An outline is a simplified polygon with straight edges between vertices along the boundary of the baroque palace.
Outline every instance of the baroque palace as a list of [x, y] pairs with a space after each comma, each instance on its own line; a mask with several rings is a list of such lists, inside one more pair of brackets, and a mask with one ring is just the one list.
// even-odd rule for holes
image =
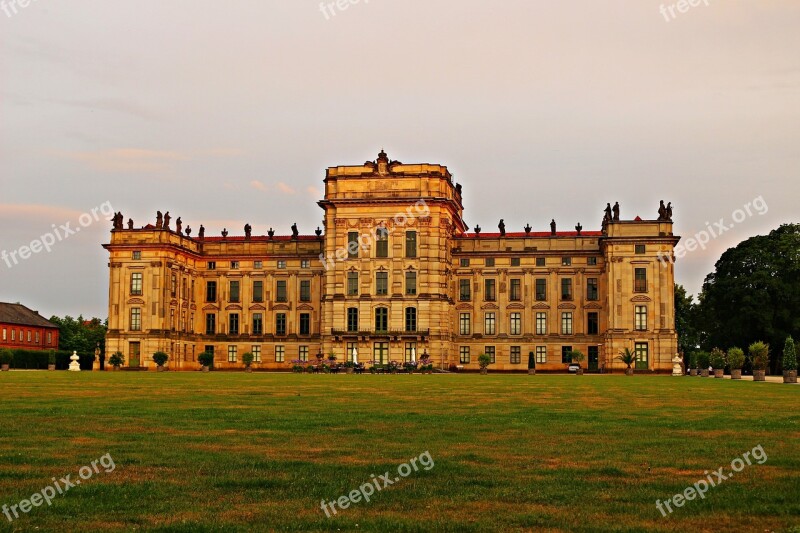
[[178, 219], [173, 229], [168, 212], [154, 224], [135, 229], [130, 219], [124, 228], [121, 213], [116, 214], [110, 243], [104, 245], [110, 255], [109, 320], [106, 353], [123, 352], [126, 367], [154, 367], [152, 353], [166, 351], [172, 369], [198, 370], [197, 356], [204, 351], [214, 352], [216, 368], [242, 368], [242, 353], [254, 353], [254, 368], [288, 370], [293, 360], [314, 361], [318, 354], [336, 353], [339, 361], [349, 360], [385, 362], [417, 359], [427, 352], [437, 367], [477, 369], [479, 353], [492, 356], [491, 370], [527, 371], [528, 353], [533, 353], [538, 371], [565, 371], [573, 349], [588, 356], [582, 365], [589, 371], [621, 371], [626, 366], [614, 358], [626, 347], [637, 353], [636, 370], [669, 373], [677, 348], [674, 314], [673, 248], [680, 239], [672, 234], [671, 206], [659, 208], [657, 220], [620, 220], [618, 205], [607, 207], [601, 231], [557, 231], [555, 220], [547, 232], [507, 232], [501, 220], [498, 233], [469, 232], [464, 220], [461, 189], [444, 165], [392, 162], [382, 150], [375, 162], [326, 169], [323, 230], [301, 236], [294, 225], [290, 236], [252, 235], [248, 224], [244, 236], [206, 236], [203, 226], [195, 237]]

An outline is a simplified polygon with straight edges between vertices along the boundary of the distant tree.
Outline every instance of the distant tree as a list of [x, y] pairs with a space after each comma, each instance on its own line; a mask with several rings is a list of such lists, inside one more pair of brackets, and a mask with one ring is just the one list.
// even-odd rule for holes
[[80, 353], [93, 353], [99, 343], [101, 350], [104, 350], [106, 331], [107, 333], [107, 321], [103, 322], [98, 318], [94, 318], [87, 320], [80, 316], [76, 319], [68, 315], [63, 318], [55, 316], [51, 317], [50, 321], [59, 327], [59, 349], [67, 351], [76, 351]]
[[675, 326], [678, 336], [678, 341], [679, 351], [687, 356], [699, 346], [700, 337], [698, 328], [699, 324], [698, 310], [693, 295], [687, 295], [686, 289], [681, 285], [675, 284], [674, 296], [675, 314]]

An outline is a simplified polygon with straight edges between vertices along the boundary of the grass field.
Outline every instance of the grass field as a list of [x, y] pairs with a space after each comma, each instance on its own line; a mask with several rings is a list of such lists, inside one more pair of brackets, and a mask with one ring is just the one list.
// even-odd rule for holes
[[[98, 474], [11, 522], [0, 514], [0, 531], [79, 531], [125, 529], [176, 531], [298, 530], [363, 531], [611, 530], [758, 531], [789, 529], [800, 525], [800, 389], [794, 386], [696, 378], [599, 376], [400, 375], [373, 376], [218, 373], [126, 373], [8, 372], [0, 374], [0, 505], [14, 505], [70, 473], [74, 482], [80, 468], [109, 453], [115, 470]], [[768, 460], [745, 469], [664, 518], [655, 506], [714, 471], [761, 444]], [[332, 501], [389, 471], [427, 451], [435, 466], [415, 473], [328, 519], [320, 507], [321, 500]]]

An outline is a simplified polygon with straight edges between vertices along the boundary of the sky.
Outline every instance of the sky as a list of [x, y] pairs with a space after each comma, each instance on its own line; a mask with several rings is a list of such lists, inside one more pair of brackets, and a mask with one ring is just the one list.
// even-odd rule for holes
[[[202, 222], [211, 236], [225, 228], [237, 235], [248, 221], [257, 235], [271, 227], [286, 235], [294, 221], [308, 235], [322, 222], [321, 198], [326, 167], [374, 160], [382, 147], [393, 160], [446, 164], [463, 188], [466, 223], [490, 229], [503, 217], [508, 231], [520, 231], [526, 223], [543, 232], [553, 217], [564, 230], [580, 222], [586, 230], [598, 230], [606, 202], [620, 201], [622, 218], [656, 218], [659, 199], [673, 202], [676, 233], [686, 239], [721, 223], [727, 229], [675, 263], [676, 280], [696, 295], [722, 252], [743, 240], [800, 219], [800, 3], [795, 0], [703, 0], [681, 13], [676, 3], [653, 0], [503, 0], [344, 0], [326, 5], [316, 0], [30, 0], [0, 0], [0, 252], [18, 253], [0, 260], [0, 301], [21, 302], [45, 315], [107, 317], [108, 255], [101, 245], [109, 240], [110, 211], [120, 211], [138, 226], [155, 221], [155, 210], [168, 211], [196, 230]], [[19, 250], [35, 241], [43, 246], [23, 260]]]

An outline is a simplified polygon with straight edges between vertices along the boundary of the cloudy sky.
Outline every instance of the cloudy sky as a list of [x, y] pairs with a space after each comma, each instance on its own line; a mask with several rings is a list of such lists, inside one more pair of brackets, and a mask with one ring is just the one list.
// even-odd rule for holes
[[321, 8], [319, 0], [32, 0], [25, 8], [5, 0], [0, 5], [0, 250], [10, 252], [67, 223], [82, 230], [17, 264], [0, 261], [0, 301], [20, 301], [47, 314], [107, 316], [107, 255], [100, 245], [108, 239], [109, 222], [92, 220], [91, 211], [110, 206], [142, 225], [159, 209], [216, 235], [225, 226], [238, 234], [246, 221], [261, 235], [271, 226], [286, 234], [294, 221], [308, 234], [322, 221], [318, 205], [326, 166], [363, 163], [384, 148], [394, 160], [445, 164], [464, 187], [466, 222], [493, 229], [502, 216], [511, 231], [529, 223], [543, 231], [552, 217], [565, 229], [580, 221], [586, 229], [598, 229], [606, 201], [620, 200], [623, 218], [654, 217], [660, 198], [674, 202], [676, 232], [688, 238], [721, 219], [729, 227], [736, 210], [760, 197], [768, 208], [747, 217], [676, 265], [677, 279], [695, 294], [722, 251], [742, 240], [800, 218], [800, 3], [795, 0], [709, 0], [683, 13], [662, 0], [503, 0], [372, 0]]

